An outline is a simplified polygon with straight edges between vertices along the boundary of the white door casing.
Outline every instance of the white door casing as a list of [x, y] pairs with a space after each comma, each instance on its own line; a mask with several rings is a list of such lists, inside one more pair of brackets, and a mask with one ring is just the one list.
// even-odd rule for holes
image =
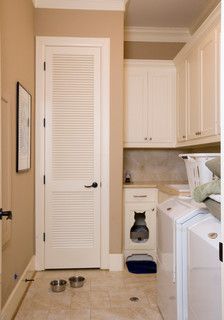
[[[1, 87], [2, 89], [1, 80], [1, 59], [0, 62], [0, 97], [1, 95], [0, 104], [0, 208], [2, 208], [2, 159], [1, 155], [2, 151], [1, 134], [1, 129], [2, 131], [1, 124], [1, 120], [2, 100], [3, 100], [2, 96]], [[0, 319], [2, 314], [1, 312], [2, 308], [1, 304], [2, 300], [2, 221], [0, 218]], [[1, 32], [0, 34], [0, 55], [1, 53]]]
[[[37, 37], [37, 94], [36, 137], [36, 154], [41, 156], [41, 161], [36, 157], [36, 266], [39, 271], [45, 268], [68, 268], [95, 267], [108, 268], [109, 258], [109, 39]], [[87, 189], [83, 185], [90, 185], [94, 180], [99, 184], [98, 188]], [[86, 107], [86, 103], [94, 98], [93, 104], [88, 111]], [[59, 105], [64, 101], [65, 108], [63, 112]], [[43, 174], [46, 174], [46, 183], [44, 191]], [[43, 237], [43, 232], [46, 232], [46, 241], [44, 246]], [[43, 66], [45, 61], [48, 70], [44, 73]], [[46, 129], [43, 128], [43, 121], [46, 117]], [[73, 151], [74, 143], [79, 152]], [[78, 70], [79, 78], [75, 75], [75, 70]], [[44, 129], [46, 133], [46, 145], [44, 139]], [[93, 149], [90, 141], [95, 141]], [[76, 94], [76, 99], [72, 94], [73, 90]], [[95, 213], [104, 212], [101, 216]], [[70, 107], [75, 104], [75, 110]], [[44, 215], [45, 208], [48, 214]], [[46, 97], [46, 110], [44, 107]], [[74, 257], [78, 257], [74, 263]], [[70, 254], [74, 254], [72, 259]], [[74, 210], [77, 214], [73, 215]]]
[[[221, 160], [222, 158], [221, 165], [221, 175], [223, 178], [224, 174], [224, 160], [223, 162], [224, 156], [224, 31], [223, 33], [224, 27], [224, 1], [222, 1], [221, 6], [221, 30], [222, 28], [221, 37], [221, 80], [220, 93], [221, 105], [220, 103], [221, 111]], [[224, 180], [222, 177], [221, 182], [221, 192], [222, 196], [221, 207], [221, 232], [222, 238], [221, 240], [223, 244], [224, 242], [224, 200], [223, 202], [224, 194]], [[222, 283], [222, 320], [224, 317], [224, 264], [222, 261], [221, 266], [221, 271], [222, 275], [221, 279]]]

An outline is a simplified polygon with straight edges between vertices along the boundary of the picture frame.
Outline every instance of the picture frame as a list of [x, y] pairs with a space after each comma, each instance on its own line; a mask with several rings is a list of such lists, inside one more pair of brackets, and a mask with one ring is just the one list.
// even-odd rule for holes
[[16, 172], [20, 172], [27, 171], [31, 168], [31, 111], [32, 97], [30, 93], [22, 86], [20, 82], [17, 82], [16, 97], [16, 122], [17, 120], [16, 126], [17, 130], [16, 139]]

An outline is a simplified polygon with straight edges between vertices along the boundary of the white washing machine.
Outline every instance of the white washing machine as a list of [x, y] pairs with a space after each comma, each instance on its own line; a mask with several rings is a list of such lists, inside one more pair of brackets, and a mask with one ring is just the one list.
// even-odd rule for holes
[[185, 264], [186, 255], [184, 256], [183, 252], [187, 252], [187, 229], [190, 225], [203, 220], [209, 215], [208, 210], [197, 204], [189, 198], [174, 197], [174, 198], [169, 199], [158, 206], [157, 215], [157, 255], [158, 277], [158, 305], [163, 316], [164, 320], [187, 320], [187, 277], [183, 275], [183, 264]]
[[221, 232], [221, 222], [212, 216], [210, 217], [191, 226], [188, 231], [188, 266], [186, 273], [188, 276], [188, 320], [222, 320], [221, 311], [221, 267], [219, 259], [219, 244]]

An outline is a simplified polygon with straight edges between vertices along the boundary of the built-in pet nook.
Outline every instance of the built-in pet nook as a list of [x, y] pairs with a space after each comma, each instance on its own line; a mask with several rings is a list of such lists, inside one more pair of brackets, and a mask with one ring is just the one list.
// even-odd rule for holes
[[146, 224], [146, 211], [142, 212], [134, 212], [134, 217], [135, 221], [133, 226], [131, 227], [130, 234], [130, 238], [133, 242], [138, 243], [142, 243], [146, 242], [149, 238], [149, 229]]

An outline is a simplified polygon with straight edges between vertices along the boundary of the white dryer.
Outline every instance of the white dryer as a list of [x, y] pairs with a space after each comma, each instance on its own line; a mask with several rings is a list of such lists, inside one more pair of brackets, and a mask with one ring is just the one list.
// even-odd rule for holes
[[163, 316], [164, 320], [187, 320], [187, 297], [185, 293], [187, 292], [187, 278], [183, 276], [183, 264], [185, 264], [186, 254], [184, 257], [183, 252], [187, 252], [187, 229], [190, 225], [203, 220], [208, 216], [208, 210], [201, 207], [189, 198], [174, 197], [174, 198], [169, 199], [158, 206], [157, 215], [157, 256], [158, 278], [158, 306]]
[[210, 217], [191, 226], [188, 231], [188, 267], [186, 271], [188, 275], [188, 320], [221, 320], [221, 268], [219, 258], [219, 243], [221, 236], [221, 222], [212, 216]]

